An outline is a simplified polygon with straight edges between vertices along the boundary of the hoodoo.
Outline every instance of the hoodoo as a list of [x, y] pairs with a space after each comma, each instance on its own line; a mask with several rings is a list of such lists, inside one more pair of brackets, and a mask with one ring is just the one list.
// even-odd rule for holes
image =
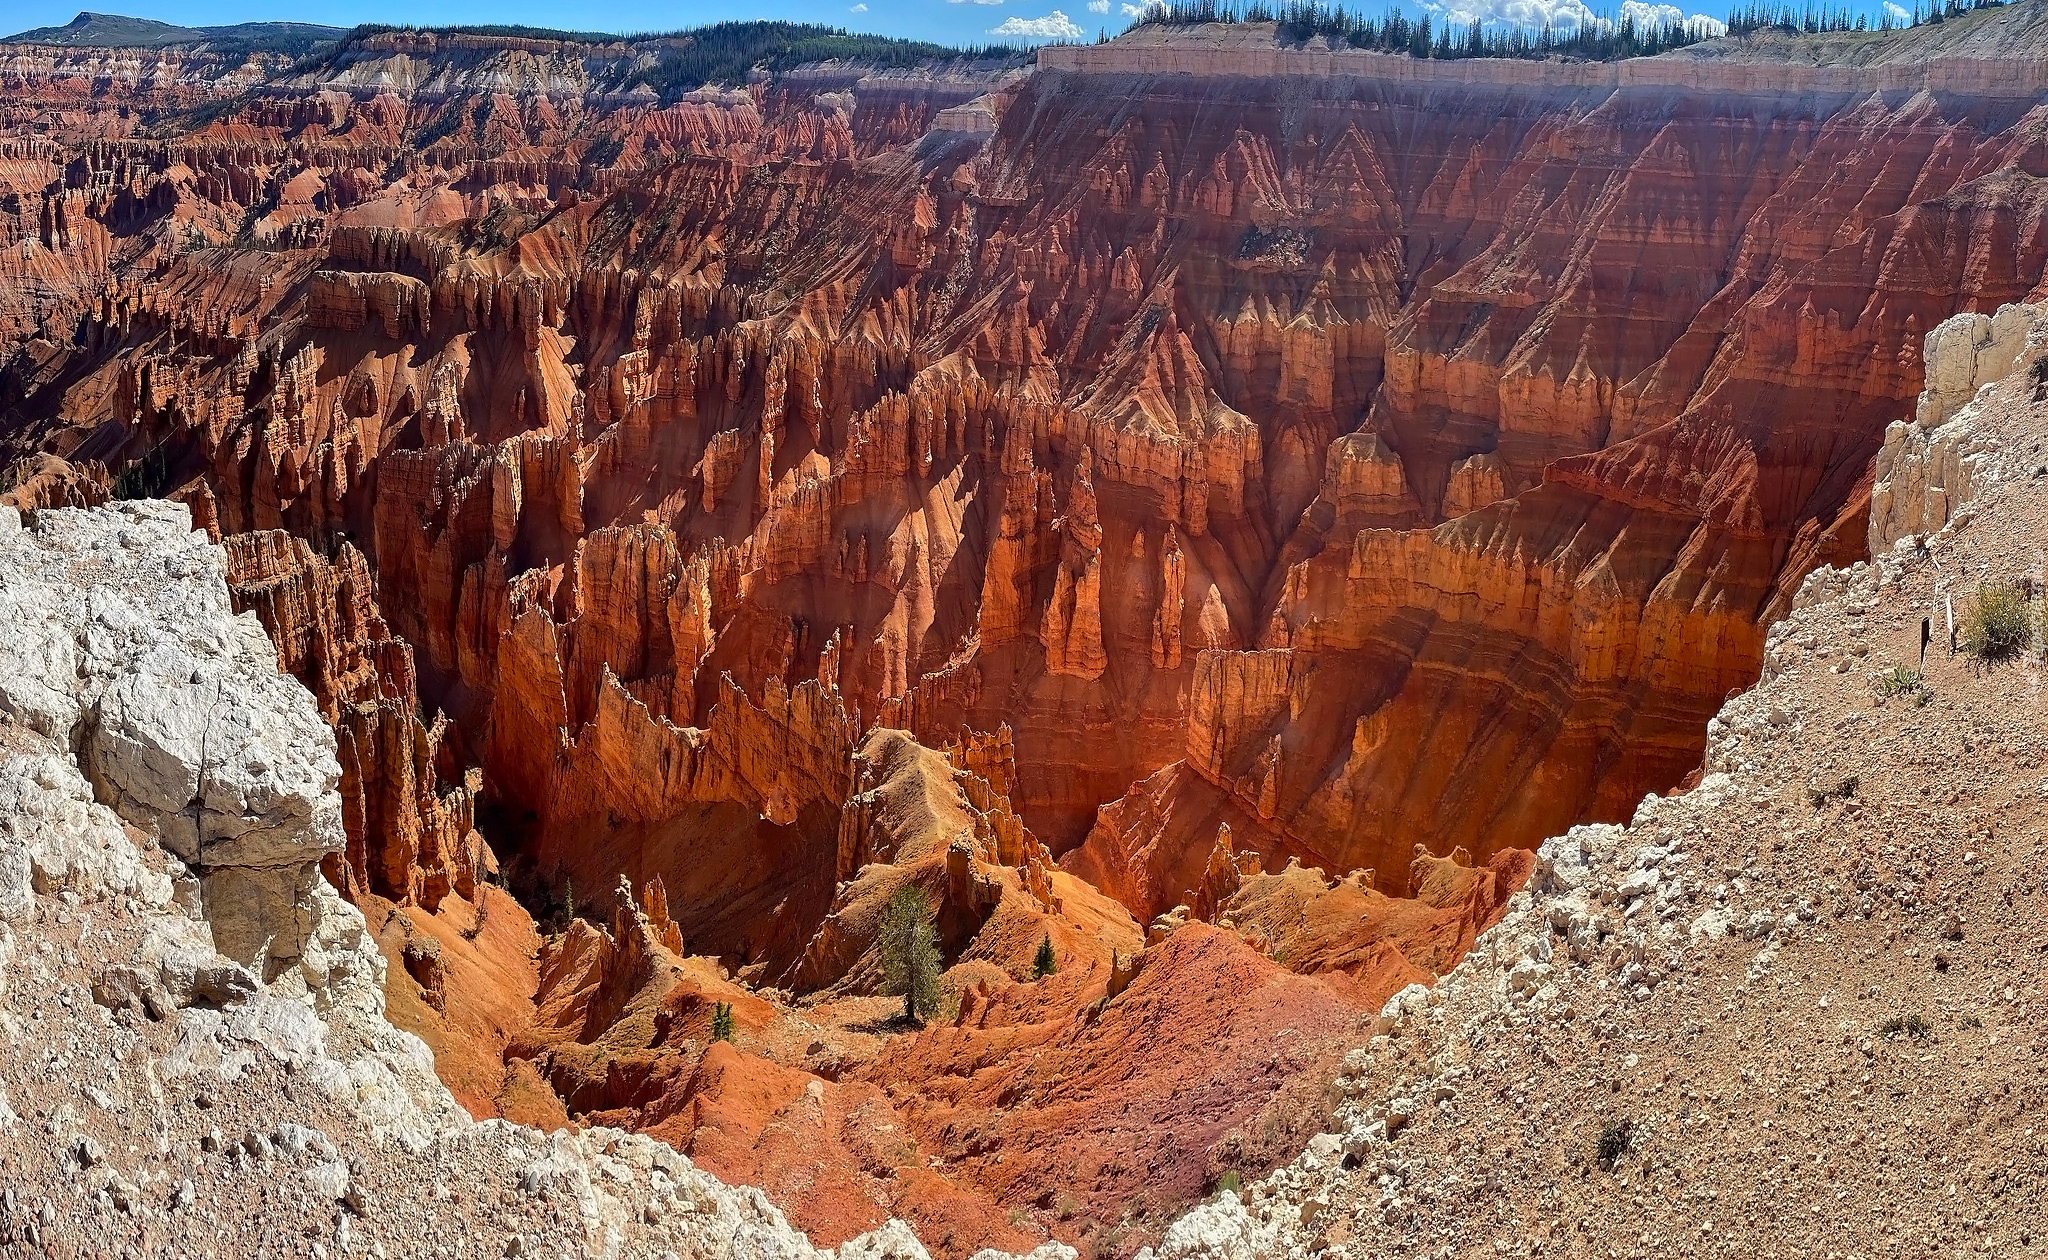
[[[490, 1255], [708, 1254], [1234, 1256], [1753, 1248], [1767, 1235], [1875, 1257], [1969, 1241], [2023, 1251], [2041, 1175], [2016, 1059], [2040, 987], [2023, 946], [2038, 760], [2041, 576], [2028, 569], [2043, 474], [2047, 0], [1894, 27], [1775, 16], [1530, 37], [1495, 22], [1434, 43], [1313, 7], [1255, 21], [1163, 9], [1103, 43], [970, 51], [768, 22], [634, 38], [506, 28], [183, 27], [90, 14], [0, 44], [0, 956], [21, 960], [0, 998], [0, 1239], [47, 1250], [247, 1234], [236, 1255], [415, 1250], [424, 1237]], [[1967, 1115], [1968, 1143], [1874, 1119], [1880, 1086], [1900, 1118]], [[901, 992], [927, 958], [940, 974], [928, 1009]]]

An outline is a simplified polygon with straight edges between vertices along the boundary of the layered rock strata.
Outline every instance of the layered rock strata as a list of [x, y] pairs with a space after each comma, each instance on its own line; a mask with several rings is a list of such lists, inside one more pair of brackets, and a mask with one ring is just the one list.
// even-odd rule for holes
[[[400, 54], [371, 40], [342, 59], [315, 136], [339, 164], [287, 174], [288, 87], [249, 100], [234, 138], [213, 124], [172, 152], [133, 140], [132, 181], [163, 214], [127, 219], [86, 179], [37, 242], [113, 297], [50, 296], [33, 327], [84, 320], [82, 341], [20, 340], [9, 368], [20, 414], [75, 422], [46, 440], [80, 458], [163, 459], [163, 478], [228, 533], [283, 528], [372, 572], [391, 637], [412, 645], [422, 712], [446, 714], [434, 775], [388, 789], [428, 859], [374, 879], [403, 888], [464, 845], [462, 774], [478, 767], [547, 866], [614, 825], [657, 829], [714, 796], [823, 846], [833, 787], [803, 824], [804, 782], [678, 781], [678, 733], [737, 723], [778, 685], [836, 761], [878, 720], [935, 745], [1009, 725], [1019, 772], [1015, 810], [1056, 856], [1087, 839], [1097, 810], [1187, 755], [1190, 785], [1245, 815], [1240, 842], [1336, 870], [1405, 871], [1411, 843], [1487, 857], [1684, 777], [1712, 706], [1755, 673], [1764, 626], [1808, 566], [1861, 547], [1860, 477], [1886, 422], [1917, 389], [1920, 340], [1955, 305], [2026, 297], [2041, 262], [2035, 234], [2006, 229], [2031, 149], [1974, 97], [1824, 98], [1825, 125], [1719, 109], [1701, 94], [1475, 84], [1469, 110], [1435, 110], [1425, 87], [1369, 74], [1315, 88], [1297, 140], [1270, 82], [1043, 69], [988, 96], [1000, 125], [908, 147], [960, 88], [911, 80], [815, 81], [655, 106], [580, 101], [547, 118], [478, 113], [468, 99], [351, 78]], [[628, 765], [653, 794], [597, 816], [583, 785]], [[395, 727], [363, 742], [390, 769], [420, 734]], [[1243, 124], [1226, 136], [1186, 123], [1227, 98]], [[1487, 199], [1458, 174], [1465, 153], [1501, 172]], [[1737, 152], [1763, 154], [1737, 183], [1705, 181]], [[1397, 120], [1428, 118], [1417, 147], [1396, 144]], [[516, 54], [466, 47], [447, 72]], [[602, 176], [584, 155], [621, 146]]]

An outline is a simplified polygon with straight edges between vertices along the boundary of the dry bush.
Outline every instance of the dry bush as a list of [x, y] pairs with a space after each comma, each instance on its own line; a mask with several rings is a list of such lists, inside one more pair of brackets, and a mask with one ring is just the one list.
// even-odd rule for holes
[[1994, 581], [1983, 584], [1963, 616], [1959, 643], [1963, 651], [1985, 663], [2016, 657], [2030, 645], [2033, 633], [2031, 601], [2019, 584], [2009, 581]]

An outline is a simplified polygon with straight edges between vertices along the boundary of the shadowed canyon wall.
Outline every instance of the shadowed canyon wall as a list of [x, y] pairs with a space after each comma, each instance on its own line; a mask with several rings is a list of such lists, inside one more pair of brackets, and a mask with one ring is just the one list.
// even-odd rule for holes
[[[1237, 986], [1313, 1031], [1294, 1066], [1326, 1064], [1359, 1013], [1451, 964], [1527, 874], [1527, 845], [1676, 785], [1698, 765], [1708, 716], [1758, 674], [1765, 630], [1812, 567], [1862, 554], [1872, 456], [1921, 385], [1921, 339], [1942, 317], [2034, 296], [2044, 266], [2048, 117], [2028, 99], [1826, 78], [1774, 95], [1757, 66], [1691, 62], [1668, 78], [1467, 62], [1450, 83], [1362, 54], [1355, 73], [1248, 74], [1212, 48], [1184, 67], [1133, 43], [1045, 53], [1035, 71], [965, 63], [903, 73], [824, 67], [663, 98], [629, 81], [646, 48], [381, 34], [293, 66], [109, 70], [106, 55], [0, 48], [0, 437], [23, 505], [167, 493], [228, 543], [237, 604], [257, 614], [339, 733], [349, 846], [328, 867], [419, 986], [405, 993], [465, 1103], [530, 1118], [603, 1114], [770, 1178], [796, 1099], [871, 1119], [949, 1077], [994, 1072], [1015, 1087], [896, 1117], [954, 1159], [955, 1179], [878, 1177], [896, 1156], [840, 1150], [819, 1231], [897, 1210], [967, 1241], [1020, 1242], [979, 1217], [980, 1194], [1062, 1224], [1058, 1185], [1001, 1167], [1000, 1149], [1061, 1149], [1079, 1122], [1025, 1082], [1126, 1052], [1221, 1073], [1265, 1054], [1175, 993]], [[1136, 1111], [1106, 1082], [1079, 1113], [1171, 1129], [1194, 1155], [1099, 1156], [1073, 1192], [1109, 1216], [1140, 1179], [1198, 1196], [1228, 1138], [1250, 1166], [1293, 1131], [1280, 1078], [1174, 1113]], [[873, 944], [881, 906], [906, 881], [931, 890], [959, 1004], [954, 1028], [887, 1040]], [[1070, 961], [1056, 990], [1018, 982], [1042, 936]], [[704, 1035], [717, 1002], [739, 1009], [752, 1058]]]

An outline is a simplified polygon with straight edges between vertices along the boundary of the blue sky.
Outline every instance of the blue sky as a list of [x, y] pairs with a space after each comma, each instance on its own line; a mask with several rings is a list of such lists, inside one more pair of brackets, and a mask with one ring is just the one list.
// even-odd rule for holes
[[[422, 24], [517, 23], [548, 27], [621, 32], [676, 29], [741, 17], [816, 22], [863, 31], [956, 44], [991, 41], [1034, 42], [1051, 34], [1093, 39], [1100, 28], [1114, 34], [1128, 25], [1131, 0], [728, 0], [724, 2], [654, 3], [643, 0], [450, 0], [198, 0], [91, 0], [95, 9], [189, 25], [212, 25], [254, 20], [297, 20], [348, 26], [362, 21]], [[1546, 0], [1408, 0], [1407, 11], [1509, 19], [1524, 23], [1547, 14], [1564, 25], [1577, 14], [1618, 12], [1622, 3], [1640, 4], [1643, 0], [1589, 0]], [[82, 6], [81, 0], [11, 0], [0, 22], [0, 32], [68, 22]], [[1670, 12], [1725, 17], [1729, 0], [1706, 0]], [[1352, 0], [1353, 11], [1376, 15], [1388, 7], [1384, 0]], [[1875, 17], [1883, 0], [1867, 0], [1852, 6]]]
[[[289, 3], [261, 0], [10, 0], [0, 18], [0, 35], [38, 26], [66, 24], [84, 7], [186, 25], [214, 25], [256, 20], [296, 20], [346, 26], [365, 21], [434, 25], [469, 23], [515, 23], [563, 29], [615, 31], [671, 30], [736, 18], [763, 18], [820, 23], [895, 36], [928, 39], [951, 44], [988, 42], [998, 38], [988, 32], [1010, 20], [1041, 21], [1057, 10], [1092, 41], [1101, 26], [1114, 35], [1129, 23], [1111, 7], [1108, 12], [1089, 12], [1086, 0], [814, 0], [727, 0], [723, 3], [648, 3], [643, 0], [584, 0], [570, 5], [557, 0], [293, 0]], [[1060, 30], [1056, 22], [1042, 29]]]

